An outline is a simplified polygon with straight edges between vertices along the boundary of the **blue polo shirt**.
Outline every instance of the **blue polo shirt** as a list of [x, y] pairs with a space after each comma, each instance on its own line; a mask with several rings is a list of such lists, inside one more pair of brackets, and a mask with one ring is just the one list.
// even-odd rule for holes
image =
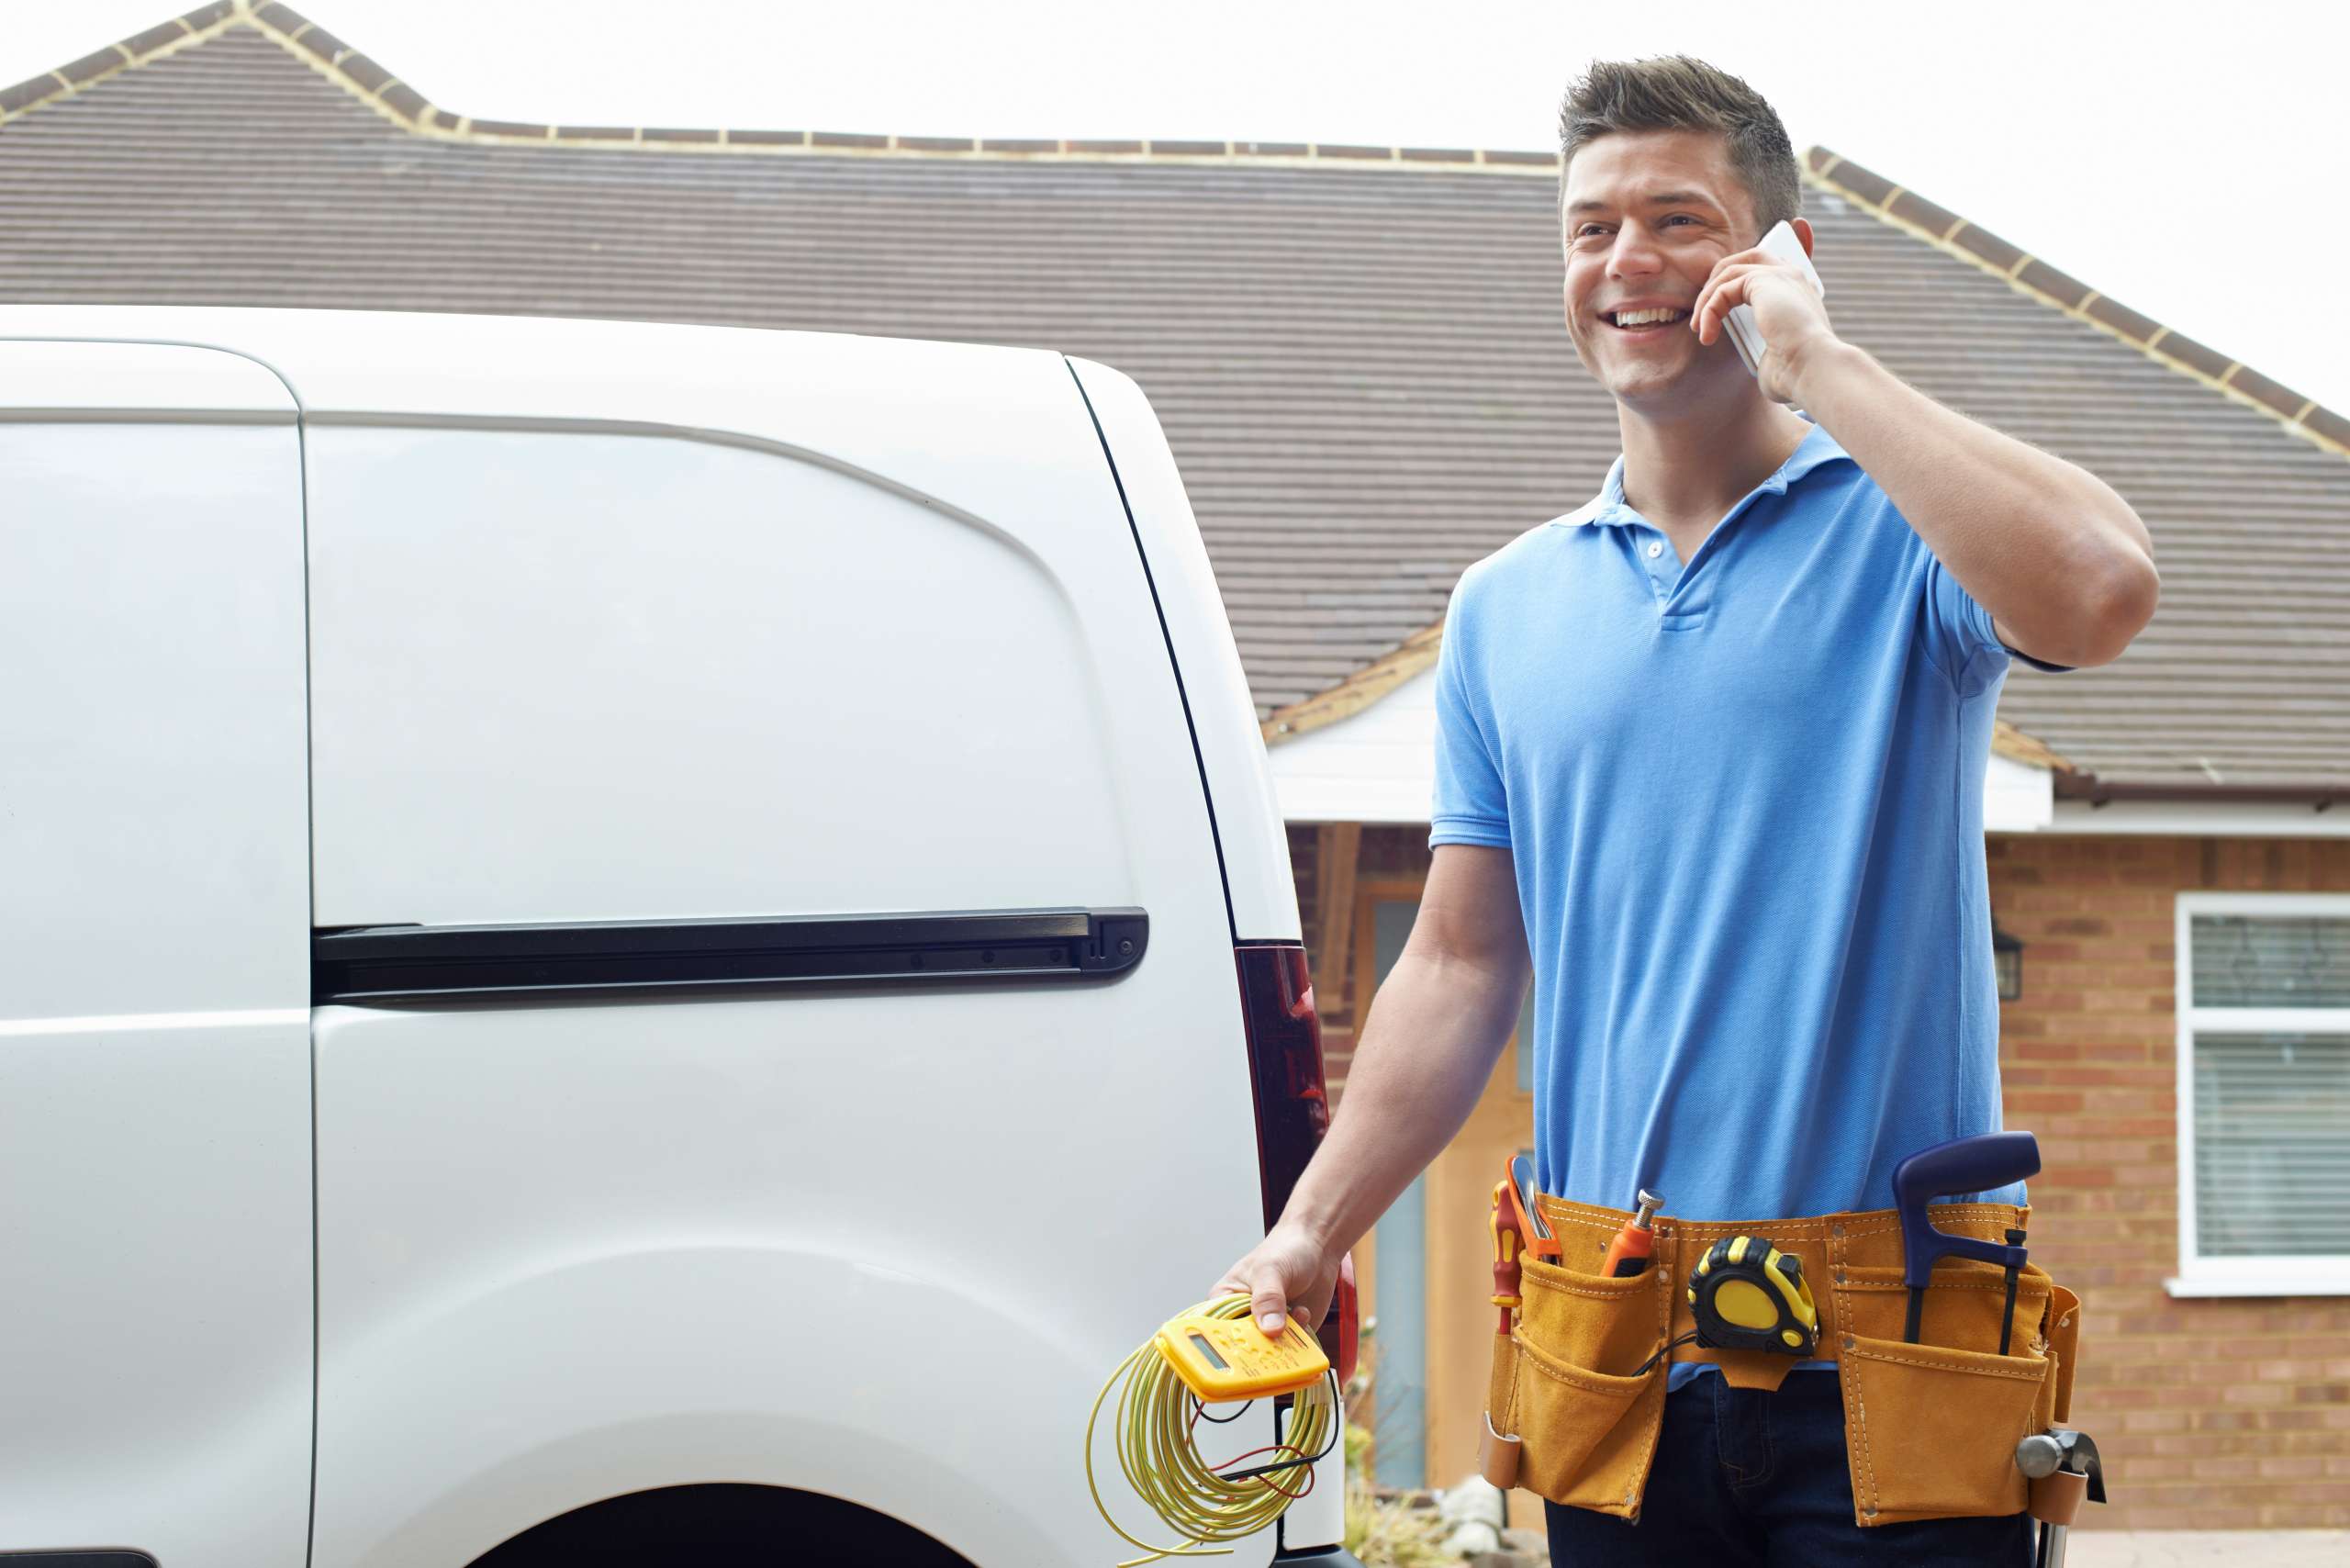
[[[1785, 464], [1735, 507], [1684, 564], [1665, 533], [1624, 503], [1620, 455], [1597, 498], [1471, 566], [1452, 596], [1441, 644], [1431, 842], [1511, 848], [1534, 970], [1533, 1071], [1536, 1161], [1541, 1189], [1573, 1201], [1628, 1209], [1646, 1186], [1673, 1215], [1712, 1222], [1892, 1207], [1894, 1166], [1928, 1146], [2003, 1126], [1982, 798], [1997, 700], [2011, 659], [1985, 610], [1943, 567], [1876, 483], [1816, 423]], [[2022, 1184], [1964, 1197], [2022, 1203]], [[1675, 1365], [1674, 1388], [1700, 1369]]]

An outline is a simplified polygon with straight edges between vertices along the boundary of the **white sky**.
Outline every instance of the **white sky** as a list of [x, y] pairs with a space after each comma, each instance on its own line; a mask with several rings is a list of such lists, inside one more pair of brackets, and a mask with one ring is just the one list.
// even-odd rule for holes
[[[1777, 106], [1798, 150], [1818, 142], [1998, 233], [2111, 297], [2349, 414], [2350, 87], [2342, 68], [2350, 9], [2333, 0], [1914, 3], [1910, 0], [1648, 4], [1287, 4], [1187, 0], [1159, 8], [1093, 0], [568, 0], [561, 6], [507, 0], [305, 0], [295, 7], [449, 109], [484, 118], [1016, 137], [1193, 138], [1551, 149], [1562, 88], [1591, 59], [1692, 52], [1744, 77]], [[76, 0], [66, 6], [12, 5], [0, 35], [0, 85], [34, 75], [163, 20], [195, 0]]]

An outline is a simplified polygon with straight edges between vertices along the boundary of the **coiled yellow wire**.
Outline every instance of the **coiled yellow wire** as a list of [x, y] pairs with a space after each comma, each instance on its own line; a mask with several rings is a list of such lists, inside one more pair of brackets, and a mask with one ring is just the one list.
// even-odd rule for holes
[[[1229, 1555], [1230, 1548], [1212, 1544], [1248, 1538], [1271, 1525], [1289, 1506], [1309, 1469], [1304, 1465], [1273, 1474], [1228, 1481], [1209, 1468], [1193, 1445], [1191, 1417], [1195, 1396], [1158, 1350], [1154, 1339], [1146, 1341], [1110, 1375], [1096, 1401], [1086, 1429], [1085, 1462], [1089, 1487], [1102, 1517], [1119, 1536], [1148, 1553], [1119, 1563], [1116, 1568], [1133, 1568], [1175, 1556]], [[1120, 1465], [1129, 1485], [1168, 1526], [1186, 1537], [1182, 1545], [1158, 1548], [1126, 1532], [1110, 1515], [1094, 1477], [1094, 1434], [1102, 1406], [1122, 1374], [1125, 1377], [1114, 1414]], [[1244, 1469], [1318, 1454], [1335, 1431], [1338, 1414], [1333, 1374], [1296, 1394], [1281, 1440], [1295, 1456], [1257, 1456]], [[1251, 1297], [1236, 1294], [1193, 1305], [1183, 1314], [1231, 1318], [1249, 1316]]]

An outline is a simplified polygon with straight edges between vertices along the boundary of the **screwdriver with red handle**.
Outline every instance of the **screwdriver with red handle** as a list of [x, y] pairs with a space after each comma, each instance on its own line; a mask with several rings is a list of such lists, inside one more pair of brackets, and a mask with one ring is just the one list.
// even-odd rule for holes
[[1498, 1309], [1496, 1337], [1507, 1338], [1512, 1335], [1514, 1311], [1522, 1305], [1520, 1260], [1523, 1240], [1510, 1192], [1510, 1182], [1497, 1182], [1492, 1194], [1491, 1225], [1495, 1252], [1493, 1303]]
[[1638, 1210], [1634, 1217], [1620, 1229], [1609, 1246], [1601, 1272], [1603, 1277], [1634, 1276], [1648, 1269], [1652, 1256], [1653, 1235], [1649, 1223], [1662, 1199], [1643, 1188], [1638, 1192]]

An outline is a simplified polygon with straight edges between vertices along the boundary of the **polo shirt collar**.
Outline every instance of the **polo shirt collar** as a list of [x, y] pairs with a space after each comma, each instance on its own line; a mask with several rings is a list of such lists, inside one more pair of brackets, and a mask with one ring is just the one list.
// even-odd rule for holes
[[[1822, 426], [1798, 412], [1813, 427], [1785, 462], [1757, 489], [1766, 494], [1785, 495], [1793, 484], [1824, 464], [1841, 459], [1851, 462], [1849, 454]], [[1620, 525], [1642, 521], [1625, 502], [1623, 489], [1624, 457], [1620, 453], [1613, 462], [1600, 494], [1576, 511], [1556, 520], [1557, 526]]]

